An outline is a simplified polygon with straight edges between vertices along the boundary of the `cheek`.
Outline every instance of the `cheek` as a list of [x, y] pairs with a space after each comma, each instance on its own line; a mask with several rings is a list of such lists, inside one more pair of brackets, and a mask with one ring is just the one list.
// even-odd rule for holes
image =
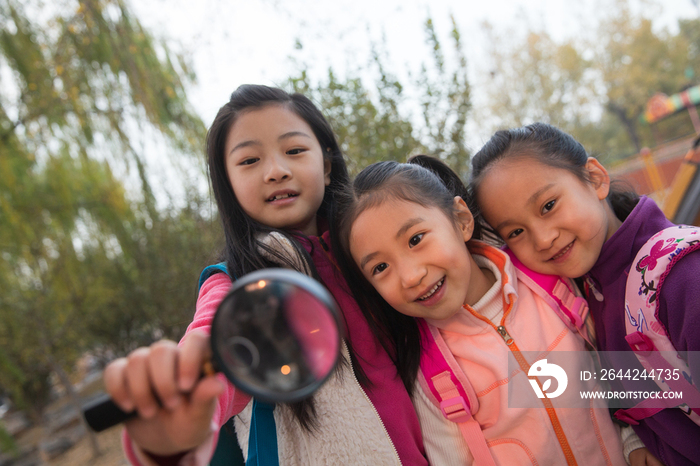
[[245, 213], [252, 217], [256, 216], [256, 213], [260, 210], [253, 200], [254, 198], [253, 191], [251, 190], [252, 186], [248, 186], [244, 183], [237, 183], [235, 188], [233, 190], [235, 196]]

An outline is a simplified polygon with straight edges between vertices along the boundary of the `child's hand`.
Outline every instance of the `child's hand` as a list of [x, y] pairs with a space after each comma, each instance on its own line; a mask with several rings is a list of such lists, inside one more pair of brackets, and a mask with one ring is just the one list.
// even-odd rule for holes
[[643, 447], [638, 449], [633, 450], [629, 455], [630, 466], [664, 466], [664, 464], [657, 459], [647, 448]]
[[126, 411], [138, 411], [138, 418], [127, 421], [126, 427], [133, 441], [145, 450], [158, 455], [169, 455], [193, 449], [205, 441], [210, 434], [210, 424], [218, 396], [224, 389], [224, 384], [213, 375], [200, 379], [203, 363], [211, 359], [209, 337], [205, 332], [194, 330], [186, 336], [181, 346], [171, 341], [161, 340], [148, 347], [135, 350], [126, 357], [115, 360], [105, 368], [104, 379], [106, 389], [116, 404]]

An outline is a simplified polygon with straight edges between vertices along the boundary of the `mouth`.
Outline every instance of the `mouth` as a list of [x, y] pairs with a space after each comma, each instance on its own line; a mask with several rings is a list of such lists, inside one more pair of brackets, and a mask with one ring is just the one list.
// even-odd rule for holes
[[552, 261], [555, 261], [563, 257], [570, 251], [573, 246], [575, 241], [573, 241], [570, 243], [555, 255], [548, 260]]
[[443, 277], [426, 293], [417, 299], [417, 301], [424, 301], [428, 299], [434, 295], [442, 286], [444, 282], [445, 278], [446, 277]]
[[281, 193], [275, 194], [270, 197], [265, 201], [269, 202], [273, 202], [273, 201], [296, 197], [300, 194], [296, 193], [286, 192], [288, 193]]

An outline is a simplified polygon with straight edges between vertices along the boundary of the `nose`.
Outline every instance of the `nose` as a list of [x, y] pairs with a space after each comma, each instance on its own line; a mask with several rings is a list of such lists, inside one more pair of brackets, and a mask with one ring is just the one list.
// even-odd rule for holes
[[556, 229], [552, 228], [541, 227], [541, 228], [536, 229], [533, 235], [534, 239], [534, 246], [537, 251], [544, 251], [552, 247], [554, 243], [558, 236], [558, 232]]
[[277, 182], [291, 178], [292, 174], [283, 156], [276, 154], [275, 155], [268, 157], [266, 162], [265, 177], [265, 182]]
[[427, 274], [427, 267], [420, 263], [412, 260], [403, 260], [400, 265], [400, 269], [399, 273], [402, 286], [407, 289], [420, 285], [423, 279]]

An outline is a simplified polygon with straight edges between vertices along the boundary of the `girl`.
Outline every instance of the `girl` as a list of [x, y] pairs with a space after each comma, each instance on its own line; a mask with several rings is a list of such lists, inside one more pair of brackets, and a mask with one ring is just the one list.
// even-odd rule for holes
[[[605, 351], [632, 351], [626, 340], [625, 307], [626, 280], [636, 254], [652, 235], [672, 225], [651, 199], [621, 190], [611, 183], [607, 172], [597, 160], [588, 156], [584, 148], [569, 135], [549, 125], [537, 123], [526, 127], [497, 132], [472, 159], [472, 188], [485, 219], [525, 265], [541, 273], [583, 278], [596, 331], [598, 349]], [[700, 267], [700, 255], [696, 252], [685, 256], [673, 266], [663, 282], [663, 292], [658, 294], [658, 319], [677, 351], [700, 351], [700, 289], [695, 278]], [[698, 464], [697, 441], [700, 437], [700, 427], [678, 409], [666, 409], [632, 426], [652, 454], [667, 465]], [[691, 376], [700, 377], [700, 358], [689, 358]], [[628, 382], [619, 379], [610, 383], [613, 390], [624, 390]], [[653, 391], [659, 390], [652, 380], [644, 388]]]
[[[210, 175], [227, 242], [223, 255], [230, 275], [237, 277], [261, 268], [281, 265], [308, 271], [324, 283], [340, 305], [345, 320], [350, 358], [310, 401], [274, 408], [280, 464], [340, 464], [363, 463], [427, 465], [417, 417], [408, 393], [389, 355], [375, 338], [356, 303], [347, 295], [343, 279], [336, 269], [326, 223], [336, 192], [349, 182], [344, 160], [330, 125], [314, 105], [304, 96], [269, 87], [246, 85], [238, 88], [217, 115], [207, 135], [207, 150]], [[133, 464], [188, 462], [204, 465], [213, 453], [219, 427], [235, 414], [235, 427], [244, 455], [248, 456], [248, 436], [252, 407], [250, 396], [212, 376], [198, 380], [200, 368], [208, 353], [208, 334], [214, 312], [232, 284], [228, 274], [218, 273], [207, 278], [200, 290], [196, 313], [179, 347], [171, 342], [158, 342], [112, 363], [105, 372], [105, 384], [114, 401], [126, 410], [136, 409], [141, 417], [128, 423], [125, 446], [128, 457]], [[292, 249], [291, 254], [260, 243], [258, 237], [270, 232], [285, 237]]]
[[[517, 279], [515, 268], [505, 253], [482, 242], [470, 240], [479, 236], [479, 227], [465, 201], [466, 190], [456, 174], [439, 161], [421, 156], [416, 162], [429, 166], [432, 170], [413, 164], [382, 162], [369, 166], [358, 175], [351, 189], [339, 200], [336, 214], [339, 224], [334, 241], [342, 252], [339, 261], [355, 296], [377, 312], [371, 316], [379, 334], [386, 334], [392, 350], [398, 355], [398, 369], [407, 386], [419, 376], [419, 364], [423, 347], [417, 317], [436, 327], [448, 353], [445, 358], [455, 358], [461, 370], [456, 376], [468, 379], [476, 394], [478, 409], [474, 415], [485, 438], [486, 452], [498, 464], [606, 464], [625, 465], [618, 433], [605, 408], [556, 408], [549, 399], [539, 400], [529, 391], [535, 405], [529, 408], [509, 407], [509, 384], [520, 380], [530, 390], [527, 378], [531, 361], [520, 351], [530, 351], [546, 355], [553, 351], [583, 351], [585, 342], [579, 334], [572, 332], [542, 298]], [[472, 464], [478, 452], [469, 450], [457, 424], [448, 421], [430, 400], [431, 394], [423, 388], [414, 397], [424, 435], [426, 451], [432, 464]], [[508, 371], [509, 354], [520, 359], [520, 370]]]

